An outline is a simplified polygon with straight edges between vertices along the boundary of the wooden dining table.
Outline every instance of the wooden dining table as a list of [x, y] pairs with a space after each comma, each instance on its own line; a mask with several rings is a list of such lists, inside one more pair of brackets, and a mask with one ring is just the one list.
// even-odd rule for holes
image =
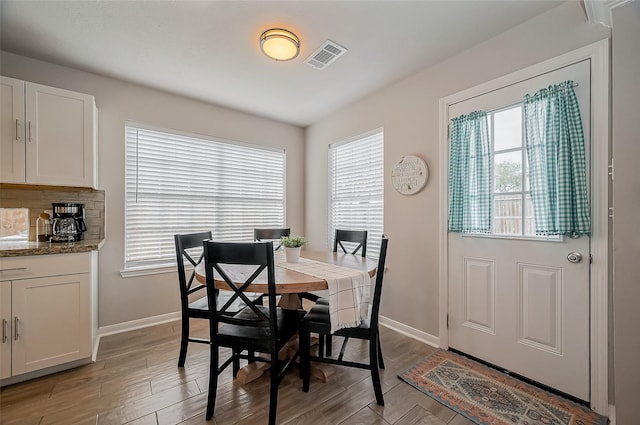
[[[328, 290], [328, 284], [326, 280], [288, 269], [284, 266], [286, 262], [284, 253], [279, 250], [275, 253], [276, 292], [281, 295], [277, 306], [286, 309], [302, 309], [302, 303], [300, 294], [313, 291]], [[313, 251], [303, 250], [300, 256], [301, 258], [367, 272], [371, 278], [376, 275], [377, 263], [361, 256], [345, 253], [339, 253], [323, 251]], [[268, 363], [255, 362], [242, 367], [235, 378], [243, 384], [259, 378], [269, 367]], [[268, 293], [267, 275], [266, 271], [257, 276], [247, 289], [248, 292]], [[311, 373], [324, 383], [331, 372], [324, 364], [312, 365]], [[195, 268], [195, 275], [198, 282], [206, 285], [206, 275], [204, 261]], [[246, 268], [238, 265], [237, 282], [232, 272], [230, 276], [235, 282], [241, 284], [245, 282], [247, 276]], [[281, 351], [281, 357], [292, 356], [297, 350], [297, 338], [288, 343], [286, 352]], [[232, 290], [222, 278], [214, 280], [215, 288], [223, 290]]]
[[[323, 279], [288, 269], [282, 266], [286, 261], [283, 253], [279, 250], [275, 253], [276, 279], [276, 293], [281, 294], [279, 306], [286, 309], [297, 309], [302, 308], [301, 300], [298, 295], [306, 292], [319, 291], [328, 289], [327, 281]], [[302, 258], [362, 271], [367, 271], [371, 277], [375, 276], [377, 264], [373, 261], [358, 255], [321, 251], [310, 251], [304, 250], [300, 253]], [[264, 271], [250, 285], [246, 291], [266, 294], [268, 292], [267, 275]], [[196, 269], [196, 278], [201, 284], [206, 284], [204, 261]], [[232, 290], [223, 279], [215, 279], [214, 284], [217, 289]], [[241, 266], [238, 270], [237, 283], [244, 283], [247, 274], [243, 274]]]

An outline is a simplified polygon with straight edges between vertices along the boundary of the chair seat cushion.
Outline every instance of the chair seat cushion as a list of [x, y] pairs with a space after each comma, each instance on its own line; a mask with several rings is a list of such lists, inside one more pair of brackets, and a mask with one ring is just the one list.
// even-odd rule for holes
[[[268, 352], [269, 350], [270, 331], [269, 327], [261, 326], [247, 326], [225, 323], [219, 328], [219, 336], [221, 345], [239, 345], [254, 349], [255, 351]], [[301, 320], [305, 314], [305, 310], [289, 310], [278, 307], [276, 310], [278, 334], [278, 340], [275, 344], [279, 347], [283, 346], [290, 338], [298, 332]], [[251, 309], [246, 307], [235, 315], [233, 319], [240, 319], [245, 320], [249, 323], [256, 318], [256, 313]], [[268, 306], [255, 306], [266, 314], [269, 314]]]

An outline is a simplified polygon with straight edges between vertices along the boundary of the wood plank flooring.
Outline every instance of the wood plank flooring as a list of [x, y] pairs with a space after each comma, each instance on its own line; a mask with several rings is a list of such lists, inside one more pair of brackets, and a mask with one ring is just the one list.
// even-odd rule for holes
[[[232, 379], [230, 366], [219, 380], [215, 417], [209, 422], [205, 421], [208, 375], [208, 345], [190, 344], [185, 369], [177, 368], [180, 326], [178, 321], [102, 338], [96, 363], [4, 388], [0, 392], [0, 425], [100, 425], [123, 424], [136, 425], [207, 424], [230, 425], [266, 425], [268, 406], [268, 373], [250, 384], [242, 385]], [[399, 380], [396, 376], [435, 349], [381, 326], [381, 338], [386, 368], [381, 374], [385, 403], [384, 408], [376, 404], [369, 371], [333, 366], [326, 384], [312, 377], [309, 393], [302, 393], [297, 368], [292, 368], [279, 388], [278, 424], [303, 425], [474, 425], [470, 421]], [[346, 356], [354, 360], [367, 358], [367, 344], [350, 340]], [[192, 335], [207, 337], [207, 322], [202, 320], [192, 320]], [[342, 338], [334, 338], [334, 352], [338, 351]]]

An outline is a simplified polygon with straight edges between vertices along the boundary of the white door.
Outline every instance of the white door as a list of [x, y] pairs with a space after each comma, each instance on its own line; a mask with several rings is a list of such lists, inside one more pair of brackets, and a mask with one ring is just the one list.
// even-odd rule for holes
[[522, 150], [523, 136], [518, 117], [521, 113], [520, 104], [525, 93], [531, 94], [548, 85], [573, 80], [579, 85], [575, 88], [581, 109], [588, 163], [590, 134], [590, 64], [588, 60], [549, 73], [454, 105], [449, 108], [450, 119], [477, 109], [490, 112], [491, 133], [494, 138], [494, 235], [485, 236], [448, 233], [449, 283], [449, 346], [453, 348], [583, 400], [590, 400], [589, 341], [589, 301], [590, 241], [588, 237], [545, 239], [535, 238], [526, 171], [526, 161]]
[[0, 181], [8, 183], [25, 183], [25, 126], [25, 85], [24, 81], [6, 77], [0, 77]]

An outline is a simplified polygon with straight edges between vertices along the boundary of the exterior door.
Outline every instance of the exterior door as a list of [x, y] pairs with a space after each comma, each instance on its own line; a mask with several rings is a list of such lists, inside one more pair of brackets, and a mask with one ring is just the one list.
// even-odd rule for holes
[[469, 235], [448, 233], [449, 283], [449, 346], [453, 348], [583, 400], [590, 400], [589, 342], [590, 240], [586, 235], [578, 238], [560, 237], [541, 238], [535, 236], [522, 133], [520, 104], [525, 93], [531, 94], [548, 85], [572, 80], [578, 84], [575, 88], [581, 110], [588, 164], [590, 136], [590, 62], [586, 60], [541, 76], [450, 106], [449, 118], [477, 110], [489, 111], [491, 136], [494, 140], [494, 212], [493, 235]]

